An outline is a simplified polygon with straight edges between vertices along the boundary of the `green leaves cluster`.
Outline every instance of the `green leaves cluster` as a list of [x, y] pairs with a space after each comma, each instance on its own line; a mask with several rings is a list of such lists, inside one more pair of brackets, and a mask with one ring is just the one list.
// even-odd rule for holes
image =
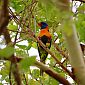
[[75, 19], [77, 31], [78, 31], [78, 35], [81, 43], [82, 42], [85, 43], [85, 15], [84, 14], [85, 4], [84, 4], [78, 8], [78, 13], [76, 19]]
[[20, 62], [20, 66], [21, 68], [24, 72], [27, 71], [28, 71], [29, 66], [33, 65], [35, 61], [36, 57], [35, 56], [33, 57], [27, 57]]

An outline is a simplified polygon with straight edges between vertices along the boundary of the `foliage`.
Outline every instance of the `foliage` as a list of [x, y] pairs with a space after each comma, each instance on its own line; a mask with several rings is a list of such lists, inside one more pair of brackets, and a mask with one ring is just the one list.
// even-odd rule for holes
[[85, 34], [84, 36], [85, 30], [84, 31], [85, 26], [84, 23], [85, 25], [85, 18], [84, 14], [85, 4], [82, 4], [78, 9], [78, 13], [75, 21], [76, 23], [77, 30], [79, 34], [78, 33], [80, 41], [81, 42], [85, 43]]
[[[26, 78], [29, 85], [40, 85], [40, 83], [44, 83], [42, 84], [45, 85], [59, 85], [59, 82], [54, 79], [46, 74], [44, 72], [44, 76], [42, 78], [39, 74], [39, 69], [33, 68], [32, 70], [30, 66], [34, 64], [36, 56], [34, 54], [31, 58], [31, 56], [29, 56], [29, 52], [28, 52], [31, 48], [32, 47], [36, 49], [37, 49], [37, 44], [36, 40], [32, 37], [28, 31], [28, 28], [32, 30], [35, 34], [37, 36], [39, 31], [39, 27], [37, 25], [38, 22], [43, 21], [47, 22], [49, 26], [51, 34], [52, 34], [52, 41], [57, 41], [59, 38], [59, 42], [57, 42], [57, 43], [59, 47], [62, 51], [67, 54], [68, 53], [66, 47], [66, 43], [65, 45], [64, 39], [62, 35], [61, 27], [63, 26], [62, 22], [64, 21], [64, 16], [68, 16], [61, 14], [61, 13], [58, 8], [54, 6], [51, 2], [51, 0], [38, 0], [40, 1], [32, 0], [10, 0], [9, 3], [9, 7], [13, 12], [19, 20], [20, 22], [17, 21], [15, 17], [15, 19], [10, 19], [8, 26], [7, 30], [8, 29], [12, 40], [14, 43], [15, 39], [16, 41], [14, 48], [9, 46], [5, 48], [0, 50], [0, 56], [6, 57], [6, 58], [10, 57], [13, 53], [17, 56], [19, 57], [23, 57], [24, 59], [19, 63], [20, 69], [21, 74], [23, 74], [23, 72], [27, 75]], [[83, 4], [78, 7], [76, 7], [76, 12], [74, 12], [70, 14], [75, 17], [73, 17], [75, 25], [76, 25], [77, 31], [79, 38], [80, 42], [81, 42], [85, 43], [85, 15], [84, 17], [85, 4], [81, 3]], [[2, 81], [5, 80], [8, 84], [9, 82], [9, 78], [10, 66], [10, 62], [8, 61], [0, 61], [0, 67], [1, 65], [0, 74], [2, 76], [0, 80], [0, 83], [3, 84]], [[62, 69], [54, 60], [51, 56], [48, 56], [46, 64], [51, 68], [55, 70], [57, 72], [62, 76], [66, 77], [67, 73], [65, 73]], [[55, 46], [52, 43], [51, 49], [50, 49], [55, 55], [60, 62], [62, 62], [64, 56], [59, 52], [58, 51], [60, 50], [56, 50]], [[66, 68], [68, 63], [69, 64], [68, 60], [67, 62], [66, 60], [63, 65], [64, 65]], [[26, 84], [26, 80], [25, 80], [22, 75], [23, 80], [23, 84]], [[3, 38], [1, 42], [0, 40], [0, 44], [5, 42]], [[12, 74], [12, 80], [15, 85], [15, 82]], [[23, 41], [27, 41], [27, 42], [19, 44]], [[17, 36], [17, 39], [14, 38]], [[43, 2], [46, 1], [46, 3]], [[58, 38], [58, 39], [55, 38], [59, 37]], [[70, 3], [72, 4], [71, 1]], [[18, 31], [20, 32], [17, 32]], [[42, 82], [41, 81], [42, 79]]]
[[0, 51], [0, 56], [7, 57], [11, 57], [9, 56], [13, 55], [14, 52], [14, 48], [9, 46], [5, 48], [1, 50]]

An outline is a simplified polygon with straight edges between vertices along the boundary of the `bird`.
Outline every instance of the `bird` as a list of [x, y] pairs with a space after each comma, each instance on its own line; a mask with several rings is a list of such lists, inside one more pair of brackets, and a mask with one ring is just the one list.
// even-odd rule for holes
[[[52, 37], [51, 38], [51, 33], [49, 32], [49, 28], [47, 23], [43, 22], [41, 22], [37, 24], [39, 25], [37, 26], [40, 26], [40, 31], [38, 35], [39, 40], [41, 40], [43, 44], [47, 45], [45, 46], [50, 49], [51, 45]], [[45, 61], [48, 55], [48, 53], [38, 42], [37, 47], [38, 45], [38, 50], [40, 59], [40, 63], [41, 61], [44, 65], [45, 63]], [[43, 73], [44, 71], [40, 69], [40, 75], [43, 76]]]

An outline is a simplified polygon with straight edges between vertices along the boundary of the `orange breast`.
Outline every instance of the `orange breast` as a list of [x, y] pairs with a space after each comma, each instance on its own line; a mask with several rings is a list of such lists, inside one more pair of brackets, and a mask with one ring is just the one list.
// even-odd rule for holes
[[49, 33], [47, 29], [42, 29], [39, 34], [39, 37], [43, 37], [41, 36], [45, 35], [50, 38], [51, 38], [51, 34]]

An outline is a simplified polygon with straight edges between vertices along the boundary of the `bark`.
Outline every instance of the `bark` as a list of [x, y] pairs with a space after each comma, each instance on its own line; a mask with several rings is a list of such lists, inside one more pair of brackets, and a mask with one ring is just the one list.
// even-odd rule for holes
[[0, 36], [8, 24], [9, 23], [9, 19], [8, 6], [8, 0], [4, 0], [0, 1], [1, 3], [2, 1], [2, 3], [0, 7]]

